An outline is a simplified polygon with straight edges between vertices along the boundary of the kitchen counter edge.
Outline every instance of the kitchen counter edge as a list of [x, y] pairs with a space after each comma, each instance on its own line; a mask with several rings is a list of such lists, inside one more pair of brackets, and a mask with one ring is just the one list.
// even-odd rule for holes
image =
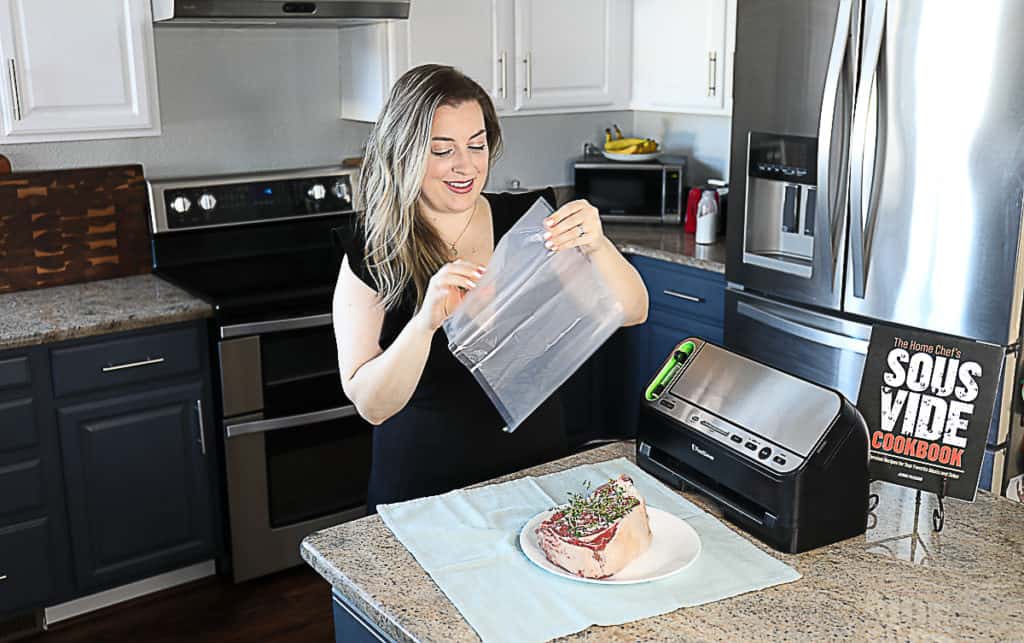
[[210, 317], [214, 312], [209, 304], [152, 273], [132, 276], [0, 294], [0, 351], [102, 335]]

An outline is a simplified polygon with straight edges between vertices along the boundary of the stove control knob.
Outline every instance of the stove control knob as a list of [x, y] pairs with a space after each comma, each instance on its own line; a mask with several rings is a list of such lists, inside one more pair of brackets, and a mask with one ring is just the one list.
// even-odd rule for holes
[[176, 213], [182, 214], [188, 211], [191, 206], [190, 200], [184, 196], [179, 196], [171, 201], [170, 206]]
[[200, 196], [199, 200], [199, 204], [201, 208], [205, 211], [211, 211], [216, 206], [217, 200], [211, 193], [205, 193]]
[[326, 195], [326, 189], [323, 185], [318, 183], [311, 186], [307, 192], [308, 196], [314, 200], [318, 201], [324, 199]]
[[351, 202], [351, 195], [348, 183], [339, 180], [334, 183], [332, 190], [336, 197], [346, 202]]

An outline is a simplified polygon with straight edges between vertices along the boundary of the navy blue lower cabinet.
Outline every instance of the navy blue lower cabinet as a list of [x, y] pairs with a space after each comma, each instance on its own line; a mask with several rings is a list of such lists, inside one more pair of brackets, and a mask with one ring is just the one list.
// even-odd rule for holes
[[679, 342], [688, 337], [697, 337], [720, 345], [723, 341], [721, 325], [715, 326], [691, 319], [681, 319], [673, 315], [655, 310], [650, 312], [646, 327], [646, 359], [642, 362], [644, 371], [641, 376], [645, 380], [650, 380]]
[[46, 352], [40, 346], [0, 353], [0, 616], [66, 600], [73, 591], [73, 580], [70, 572], [71, 558], [67, 537], [60, 455], [49, 391]]
[[686, 337], [697, 337], [719, 344], [723, 343], [725, 275], [643, 257], [632, 256], [631, 261], [639, 272], [648, 290], [650, 301], [648, 318], [645, 324], [626, 330], [623, 371], [627, 379], [622, 406], [625, 410], [623, 424], [627, 433], [634, 436], [640, 400], [645, 387], [677, 344]]
[[147, 390], [58, 407], [57, 413], [64, 470], [66, 498], [77, 591], [84, 593], [123, 584], [209, 558], [215, 552], [208, 456], [204, 444], [213, 437], [201, 433], [211, 427], [208, 417], [201, 423], [196, 401], [203, 399], [204, 386], [200, 379], [184, 383], [164, 385]]
[[0, 527], [0, 615], [22, 609], [33, 608], [43, 604], [52, 597], [54, 591], [51, 546], [51, 530], [46, 517], [27, 522]]
[[336, 643], [380, 643], [392, 640], [375, 624], [350, 605], [347, 600], [335, 591], [332, 591], [332, 602]]

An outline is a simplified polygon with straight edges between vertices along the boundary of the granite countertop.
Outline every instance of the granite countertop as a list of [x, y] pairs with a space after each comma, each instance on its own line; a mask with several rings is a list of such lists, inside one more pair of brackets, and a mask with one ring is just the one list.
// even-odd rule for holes
[[[722, 274], [725, 272], [726, 250], [725, 238], [721, 237], [712, 245], [696, 245], [693, 233], [684, 233], [682, 224], [669, 225], [651, 224], [634, 224], [603, 222], [602, 227], [605, 234], [623, 254], [632, 254], [675, 263]], [[553, 186], [558, 206], [563, 205], [574, 197], [574, 186]]]
[[603, 223], [603, 229], [605, 234], [623, 254], [633, 254], [693, 267], [717, 273], [725, 273], [726, 247], [724, 238], [720, 238], [712, 245], [699, 245], [695, 243], [694, 235], [684, 232], [681, 225], [668, 225]]
[[[1024, 506], [980, 491], [975, 504], [947, 500], [945, 531], [934, 535], [930, 526], [934, 497], [925, 496], [917, 513], [914, 492], [900, 487], [875, 482], [871, 490], [880, 495], [880, 504], [870, 517], [868, 534], [798, 555], [779, 554], [753, 539], [753, 543], [797, 569], [804, 578], [791, 583], [619, 626], [591, 628], [563, 640], [605, 641], [897, 639], [904, 640], [948, 640], [972, 638], [1018, 641], [1024, 631], [1024, 617], [1018, 609], [1024, 602]], [[400, 641], [477, 641], [478, 636], [410, 554], [375, 515], [314, 533], [302, 543], [302, 556], [343, 596], [391, 637]], [[529, 475], [538, 476], [580, 465], [626, 456], [633, 461], [634, 443], [622, 441], [491, 481], [499, 482]], [[682, 495], [714, 513], [703, 498], [687, 493]]]
[[0, 350], [85, 337], [207, 317], [213, 313], [210, 305], [152, 274], [95, 281], [41, 289], [15, 292], [0, 295]]

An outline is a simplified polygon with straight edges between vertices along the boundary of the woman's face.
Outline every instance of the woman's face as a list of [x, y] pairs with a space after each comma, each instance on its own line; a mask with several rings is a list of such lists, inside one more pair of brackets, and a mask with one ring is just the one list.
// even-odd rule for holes
[[457, 213], [464, 212], [474, 207], [486, 181], [489, 167], [489, 153], [483, 114], [479, 104], [475, 99], [461, 102], [458, 106], [442, 105], [438, 107], [433, 118], [426, 173], [421, 188], [420, 197], [431, 211], [443, 213]]

